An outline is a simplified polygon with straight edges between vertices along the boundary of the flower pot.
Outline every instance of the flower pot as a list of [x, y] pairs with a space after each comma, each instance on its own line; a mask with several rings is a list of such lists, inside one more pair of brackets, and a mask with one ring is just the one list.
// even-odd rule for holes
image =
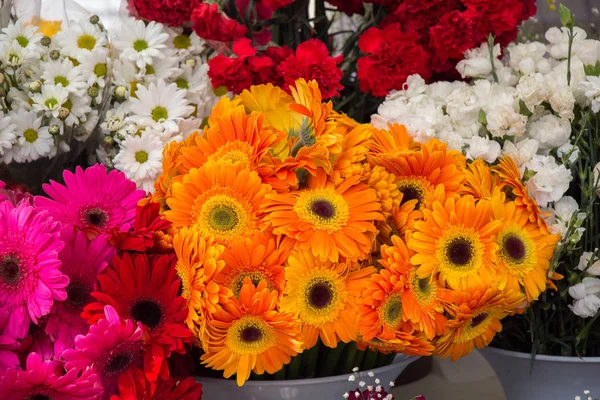
[[[274, 381], [247, 381], [242, 387], [238, 387], [236, 381], [232, 379], [224, 379], [197, 377], [196, 379], [203, 384], [203, 399], [209, 400], [230, 399], [259, 400], [324, 400], [341, 399], [344, 393], [357, 387], [359, 382], [348, 382], [349, 374], [335, 376], [311, 379], [286, 380]], [[380, 379], [381, 383], [387, 387], [390, 381], [394, 381], [407, 366], [418, 359], [418, 357], [409, 357], [402, 355], [398, 355], [392, 364], [384, 367], [373, 369], [376, 378]], [[365, 374], [364, 380], [369, 383], [369, 379]]]
[[590, 390], [592, 394], [597, 396], [600, 392], [600, 380], [598, 376], [600, 369], [600, 357], [583, 358], [537, 355], [530, 374], [531, 360], [531, 355], [527, 353], [514, 352], [491, 347], [479, 350], [495, 371], [503, 387], [507, 400], [554, 399], [558, 400], [567, 399], [572, 399], [579, 395], [583, 395], [583, 390]]

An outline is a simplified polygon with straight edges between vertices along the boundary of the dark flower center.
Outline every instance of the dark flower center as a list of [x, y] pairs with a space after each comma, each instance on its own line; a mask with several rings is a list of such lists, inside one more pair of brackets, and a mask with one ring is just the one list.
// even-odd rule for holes
[[78, 282], [73, 281], [66, 287], [67, 297], [67, 301], [74, 306], [78, 307], [82, 307], [88, 303], [90, 291], [87, 286], [83, 284]]
[[459, 238], [452, 241], [447, 247], [446, 252], [447, 256], [451, 263], [460, 266], [465, 266], [472, 260], [473, 250], [470, 242], [464, 239]]
[[27, 397], [27, 400], [52, 400], [52, 397], [48, 395], [40, 393], [36, 394], [33, 394]]
[[223, 205], [224, 206], [219, 206], [213, 210], [210, 216], [210, 223], [213, 228], [217, 230], [224, 231], [231, 231], [238, 225], [239, 221], [237, 214], [234, 210], [227, 206]]
[[0, 277], [4, 283], [11, 285], [17, 283], [21, 275], [21, 269], [20, 271], [19, 261], [15, 257], [11, 256], [5, 256], [0, 264]]
[[508, 236], [504, 241], [504, 250], [507, 255], [512, 259], [516, 261], [521, 261], [525, 257], [526, 253], [525, 245], [521, 239], [515, 236]]
[[108, 218], [106, 213], [103, 210], [95, 208], [97, 209], [91, 209], [86, 211], [85, 215], [85, 219], [88, 224], [96, 227], [101, 228], [106, 224]]
[[335, 209], [333, 205], [329, 201], [325, 200], [317, 200], [312, 203], [311, 208], [312, 212], [321, 218], [325, 219], [329, 219], [333, 217], [335, 213]]
[[417, 200], [417, 205], [416, 203], [415, 209], [419, 209], [421, 204], [422, 200], [421, 192], [415, 188], [410, 186], [405, 186], [400, 188], [400, 191], [403, 193], [402, 204], [412, 200]]
[[482, 313], [472, 318], [471, 323], [471, 328], [475, 328], [485, 321], [488, 316], [488, 314], [486, 313]]
[[244, 281], [246, 278], [250, 278], [254, 286], [258, 286], [259, 283], [264, 279], [265, 279], [264, 275], [260, 272], [249, 272], [245, 273], [242, 273], [238, 276], [232, 281], [231, 288], [237, 298], [243, 286]]
[[333, 298], [333, 292], [331, 287], [327, 283], [319, 282], [311, 286], [308, 292], [308, 300], [311, 305], [316, 308], [319, 309], [327, 307], [331, 302]]
[[256, 327], [252, 326], [251, 326], [244, 328], [241, 332], [240, 337], [241, 335], [241, 340], [246, 343], [253, 343], [259, 341], [262, 337], [262, 333], [260, 329]]
[[423, 278], [425, 279], [419, 279], [418, 282], [418, 287], [420, 292], [428, 292], [429, 286], [429, 279], [427, 278]]
[[107, 373], [111, 374], [118, 374], [126, 370], [132, 361], [129, 355], [125, 354], [117, 354], [109, 360], [109, 361], [106, 365], [106, 369]]
[[400, 316], [402, 307], [401, 308], [401, 303], [400, 299], [396, 298], [392, 298], [388, 303], [385, 312], [386, 319], [390, 322], [393, 322]]
[[131, 309], [131, 315], [135, 320], [140, 322], [145, 325], [149, 328], [152, 329], [158, 326], [162, 319], [163, 315], [161, 307], [153, 300], [141, 300], [134, 303]]

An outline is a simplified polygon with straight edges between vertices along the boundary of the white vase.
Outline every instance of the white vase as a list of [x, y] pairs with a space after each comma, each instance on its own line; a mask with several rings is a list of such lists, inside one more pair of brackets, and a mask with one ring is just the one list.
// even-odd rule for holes
[[[235, 380], [197, 377], [197, 381], [203, 384], [203, 400], [285, 400], [327, 400], [342, 399], [343, 394], [357, 387], [359, 382], [348, 382], [349, 374], [336, 376], [310, 379], [271, 381], [247, 381], [242, 387], [238, 387]], [[394, 381], [407, 366], [419, 358], [400, 355], [390, 365], [372, 370], [377, 378], [387, 387], [390, 381]], [[365, 370], [365, 382], [369, 379]]]
[[504, 350], [491, 347], [487, 347], [480, 351], [495, 371], [503, 387], [508, 400], [571, 400], [578, 396], [583, 396], [583, 390], [590, 390], [595, 399], [600, 395], [600, 357], [585, 358], [537, 355], [533, 365], [533, 369], [530, 374], [531, 354]]

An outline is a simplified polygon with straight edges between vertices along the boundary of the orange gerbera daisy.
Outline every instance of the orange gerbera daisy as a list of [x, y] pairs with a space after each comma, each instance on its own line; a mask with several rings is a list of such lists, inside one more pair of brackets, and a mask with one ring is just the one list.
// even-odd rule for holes
[[225, 287], [217, 284], [214, 280], [215, 276], [226, 266], [221, 256], [225, 248], [221, 245], [214, 243], [212, 239], [203, 238], [198, 232], [184, 228], [173, 237], [173, 245], [177, 259], [176, 270], [182, 281], [182, 296], [186, 299], [188, 308], [188, 315], [186, 319], [187, 326], [195, 335], [198, 342], [206, 349], [207, 338], [206, 323], [208, 316], [216, 312], [219, 307], [218, 303], [223, 303], [231, 296], [231, 292]]
[[376, 338], [366, 342], [359, 337], [356, 343], [357, 348], [361, 351], [368, 349], [384, 354], [396, 353], [405, 354], [411, 356], [430, 356], [434, 350], [434, 346], [430, 343], [424, 335], [420, 333], [397, 332], [395, 339], [384, 340]]
[[364, 169], [364, 164], [368, 151], [367, 145], [372, 133], [374, 130], [371, 125], [366, 124], [362, 124], [344, 133], [342, 144], [342, 151], [338, 154], [331, 156], [333, 170], [330, 179], [336, 183], [352, 175], [359, 175], [363, 173]]
[[352, 260], [364, 259], [370, 254], [377, 231], [373, 222], [383, 218], [380, 212], [381, 206], [374, 191], [367, 186], [359, 183], [360, 177], [356, 175], [345, 180], [337, 187], [331, 182], [327, 182], [325, 174], [318, 174], [317, 178], [309, 180], [309, 187], [305, 190], [281, 194], [274, 193], [266, 197], [270, 200], [266, 217], [271, 223], [276, 235], [286, 235], [282, 243], [297, 250], [310, 251], [315, 256], [336, 262], [341, 256]]
[[417, 151], [406, 151], [391, 157], [373, 157], [374, 160], [396, 176], [398, 189], [404, 194], [404, 201], [418, 199], [416, 209], [420, 209], [423, 204], [431, 203], [433, 193], [438, 185], [444, 185], [446, 195], [451, 196], [461, 192], [465, 178], [464, 171], [467, 162], [462, 154], [453, 150], [448, 150], [446, 145], [432, 138]]
[[281, 248], [272, 235], [265, 233], [259, 233], [252, 237], [233, 243], [230, 248], [226, 249], [222, 257], [225, 262], [225, 267], [215, 279], [217, 283], [230, 289], [237, 297], [246, 278], [250, 278], [253, 284], [257, 285], [264, 279], [267, 283], [267, 287], [271, 290], [276, 290], [282, 295], [285, 287], [285, 271], [283, 266], [289, 255], [289, 250]]
[[413, 141], [405, 126], [396, 124], [389, 125], [389, 130], [384, 130], [374, 129], [371, 142], [369, 144], [371, 160], [376, 164], [381, 164], [383, 159], [387, 159], [397, 157], [415, 151], [419, 151], [422, 146], [418, 143]]
[[190, 170], [189, 174], [185, 175], [182, 182], [174, 182], [172, 190], [172, 196], [166, 200], [170, 209], [165, 214], [166, 219], [172, 222], [174, 228], [181, 228], [187, 226], [194, 227], [203, 237], [213, 237], [218, 242], [226, 244], [243, 237], [251, 236], [262, 229], [263, 221], [258, 217], [264, 207], [264, 197], [273, 191], [270, 186], [262, 183], [257, 172], [245, 169], [242, 163], [231, 164], [212, 162], [208, 162], [204, 166]]
[[286, 287], [285, 294], [280, 303], [281, 309], [297, 313], [303, 325], [302, 330], [305, 350], [315, 345], [319, 336], [326, 346], [333, 348], [337, 346], [338, 340], [347, 343], [356, 339], [357, 330], [354, 313], [356, 296], [360, 293], [370, 275], [374, 273], [375, 269], [371, 267], [357, 270], [355, 266], [349, 263], [340, 262], [334, 263], [317, 259], [307, 252], [295, 252], [289, 257], [286, 269]]
[[196, 136], [195, 146], [181, 148], [183, 161], [188, 169], [200, 167], [209, 161], [216, 161], [230, 163], [241, 162], [248, 169], [255, 170], [264, 156], [268, 153], [271, 146], [283, 140], [286, 136], [284, 132], [264, 127], [264, 115], [259, 113], [246, 114], [244, 107], [240, 106], [233, 109], [216, 120], [212, 126], [204, 130], [203, 135]]
[[396, 235], [392, 237], [393, 246], [382, 246], [380, 263], [388, 270], [396, 271], [402, 276], [404, 283], [400, 291], [402, 302], [402, 313], [404, 321], [410, 321], [416, 328], [424, 333], [430, 339], [443, 332], [446, 319], [443, 315], [444, 311], [440, 297], [442, 290], [436, 276], [419, 278], [416, 272], [416, 268], [410, 262], [411, 257], [415, 253], [410, 251], [402, 239]]
[[546, 212], [542, 212], [535, 200], [528, 195], [528, 186], [523, 184], [521, 180], [521, 175], [519, 170], [512, 158], [506, 156], [502, 158], [497, 166], [493, 167], [493, 171], [498, 174], [501, 179], [500, 187], [511, 192], [517, 207], [526, 209], [529, 213], [529, 217], [530, 221], [538, 224], [544, 233], [548, 233], [549, 229], [544, 219], [550, 215]]
[[500, 320], [525, 302], [525, 297], [519, 292], [503, 292], [488, 286], [478, 286], [466, 292], [453, 292], [448, 299], [449, 305], [447, 310], [451, 316], [447, 324], [448, 331], [434, 342], [436, 347], [434, 354], [444, 358], [450, 356], [453, 361], [471, 352], [475, 346], [482, 348], [487, 346], [502, 328]]
[[237, 108], [241, 107], [241, 100], [239, 96], [234, 98], [235, 99], [230, 99], [226, 96], [222, 96], [215, 106], [214, 106], [208, 119], [208, 126], [211, 127], [215, 126], [220, 118], [229, 113], [233, 110]]
[[442, 285], [449, 286], [454, 289], [459, 289], [479, 284], [490, 284], [497, 281], [496, 260], [496, 254], [498, 247], [495, 240], [495, 236], [502, 226], [503, 221], [493, 219], [491, 201], [484, 199], [477, 201], [471, 196], [466, 196], [457, 200], [450, 198], [443, 203], [434, 200], [431, 209], [423, 209], [424, 220], [415, 222], [415, 230], [408, 242], [408, 247], [416, 253], [411, 258], [411, 262], [418, 267], [417, 274], [420, 279], [429, 278], [439, 273], [439, 278]]
[[177, 159], [180, 154], [180, 150], [184, 143], [172, 141], [165, 146], [163, 150], [162, 174], [158, 178], [154, 185], [155, 191], [152, 195], [152, 201], [160, 203], [162, 208], [164, 209], [166, 205], [166, 198], [171, 195], [172, 180], [179, 174], [177, 170]]
[[465, 178], [464, 192], [473, 196], [477, 199], [484, 198], [491, 198], [495, 189], [501, 185], [501, 180], [497, 175], [492, 173], [492, 169], [482, 160], [476, 160], [468, 164], [466, 170], [464, 170]]
[[492, 201], [494, 219], [505, 221], [497, 236], [496, 241], [498, 245], [497, 257], [499, 265], [506, 271], [506, 289], [514, 291], [524, 291], [529, 302], [538, 298], [541, 292], [546, 291], [548, 273], [550, 265], [559, 236], [544, 233], [536, 223], [530, 221], [528, 211], [522, 208], [518, 208], [515, 202], [503, 203], [503, 196], [496, 196]]
[[256, 288], [247, 277], [240, 292], [239, 299], [232, 299], [224, 304], [223, 308], [215, 313], [208, 326], [210, 332], [209, 351], [201, 356], [202, 363], [215, 370], [223, 370], [225, 379], [237, 373], [237, 384], [241, 386], [249, 379], [251, 370], [260, 375], [266, 373], [273, 374], [290, 362], [292, 357], [302, 352], [302, 338], [300, 330], [301, 324], [293, 313], [277, 311], [278, 291], [270, 291], [266, 286], [266, 282], [262, 281]]

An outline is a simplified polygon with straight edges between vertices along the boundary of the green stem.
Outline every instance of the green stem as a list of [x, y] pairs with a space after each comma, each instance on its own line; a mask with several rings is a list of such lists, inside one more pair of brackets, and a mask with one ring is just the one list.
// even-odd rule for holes
[[568, 37], [569, 35], [568, 50], [567, 71], [567, 82], [570, 87], [571, 79], [571, 66], [572, 48], [573, 40], [574, 42], [573, 26], [569, 26], [569, 32]]
[[495, 67], [495, 62], [494, 64], [495, 59], [494, 54], [495, 39], [493, 35], [490, 33], [488, 37], [488, 41], [489, 53], [492, 71], [492, 75], [494, 79], [494, 80], [497, 84], [499, 82]]
[[321, 342], [319, 339], [316, 344], [312, 348], [305, 352], [306, 356], [306, 364], [303, 374], [304, 378], [314, 378], [316, 375], [320, 349], [321, 347]]
[[363, 364], [361, 368], [362, 371], [368, 371], [376, 367], [377, 359], [379, 353], [371, 350], [366, 350], [365, 359], [364, 358]]
[[299, 379], [300, 377], [300, 371], [302, 363], [303, 354], [302, 353], [292, 358], [292, 359], [289, 365], [288, 366], [288, 370], [287, 379]]
[[337, 366], [341, 356], [344, 351], [348, 346], [348, 345], [340, 341], [335, 349], [330, 349], [325, 362], [324, 366], [321, 370], [319, 376], [322, 377], [331, 376], [335, 375], [335, 370]]
[[340, 373], [350, 373], [354, 367], [360, 367], [360, 361], [356, 358], [363, 352], [359, 352], [354, 342], [347, 345], [347, 351], [344, 365], [343, 369]]

